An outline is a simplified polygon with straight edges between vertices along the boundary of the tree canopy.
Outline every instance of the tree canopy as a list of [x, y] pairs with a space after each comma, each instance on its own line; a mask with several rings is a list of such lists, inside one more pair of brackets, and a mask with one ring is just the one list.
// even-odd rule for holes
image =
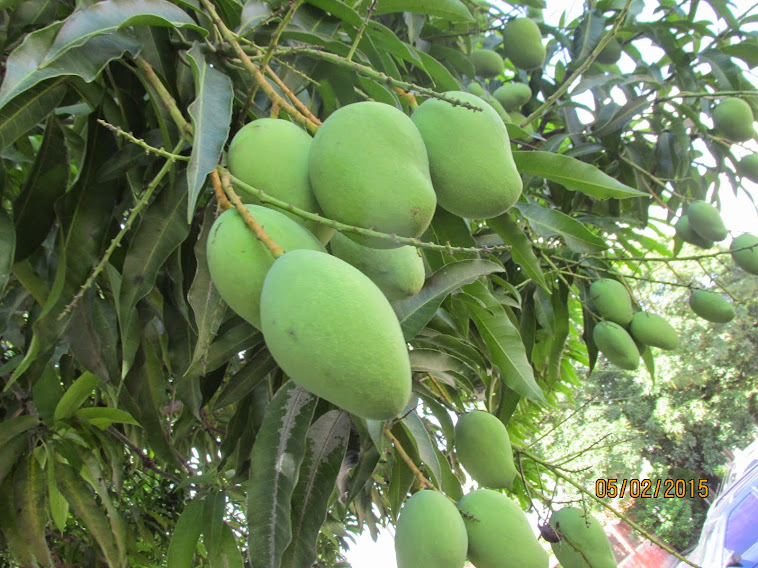
[[[537, 499], [554, 508], [545, 484], [571, 485], [591, 500], [593, 484], [564, 472], [539, 440], [567, 400], [586, 387], [598, 398], [623, 391], [630, 401], [604, 410], [644, 438], [661, 476], [713, 476], [719, 463], [717, 443], [742, 440], [755, 416], [755, 289], [757, 243], [748, 235], [730, 249], [717, 210], [726, 190], [749, 196], [758, 176], [753, 116], [758, 114], [758, 95], [750, 71], [758, 65], [757, 16], [737, 13], [723, 0], [658, 1], [652, 19], [641, 21], [641, 0], [593, 0], [578, 19], [550, 26], [542, 19], [543, 0], [507, 3], [478, 0], [111, 0], [89, 1], [4, 0], [0, 2], [3, 75], [0, 87], [0, 234], [0, 501], [0, 558], [19, 566], [339, 566], [350, 535], [396, 521], [408, 496], [426, 487], [460, 500], [465, 477], [455, 444], [455, 416], [484, 409], [506, 426], [519, 472], [507, 495], [526, 509]], [[400, 358], [412, 373], [412, 394], [404, 410], [388, 420], [354, 414], [301, 387], [302, 366], [293, 366], [287, 329], [274, 341], [273, 307], [263, 310], [261, 326], [231, 308], [208, 259], [232, 241], [211, 247], [220, 214], [233, 215], [279, 273], [287, 256], [269, 224], [258, 223], [253, 203], [276, 209], [314, 231], [323, 244], [334, 230], [378, 249], [413, 245], [424, 260], [423, 286], [414, 295], [378, 302], [405, 347]], [[229, 161], [234, 135], [252, 121], [270, 117], [297, 127], [312, 149], [330, 116], [369, 100], [412, 135], [366, 138], [364, 146], [345, 144], [321, 174], [307, 163], [318, 204], [308, 208], [241, 179]], [[631, 345], [630, 323], [610, 323], [589, 287], [601, 278], [619, 281], [635, 313], [663, 313], [679, 336], [679, 355], [658, 365], [659, 348], [645, 345], [636, 332], [631, 354], [650, 374], [643, 385], [606, 361], [620, 336]], [[405, 168], [429, 177], [435, 193], [426, 223], [420, 209], [410, 209], [418, 234], [326, 214], [328, 196], [352, 181], [391, 195], [378, 208], [349, 197], [377, 219], [430, 180], [404, 184]], [[492, 216], [457, 209], [456, 190], [491, 168], [497, 185], [508, 176], [514, 202]], [[436, 100], [443, 111], [488, 116], [487, 136], [478, 141], [462, 130], [439, 140], [417, 110]], [[683, 299], [697, 289], [716, 290], [736, 312], [733, 335], [696, 318]], [[261, 293], [285, 306], [284, 289], [316, 290], [327, 277], [314, 270], [282, 278]], [[345, 360], [379, 364], [374, 351], [351, 353], [346, 316], [321, 334], [345, 346]], [[294, 141], [282, 146], [281, 178], [301, 167]], [[722, 413], [741, 416], [734, 432], [713, 431]], [[343, 166], [353, 175], [318, 190], [316, 175], [341, 175]], [[349, 133], [373, 132], [384, 123], [355, 120]], [[360, 293], [334, 285], [329, 306]], [[686, 546], [683, 535], [663, 534], [676, 549]], [[674, 298], [679, 309], [663, 310], [659, 298]], [[246, 260], [238, 259], [226, 271], [244, 273]], [[728, 393], [750, 391], [736, 407]], [[710, 374], [699, 374], [706, 356]]]

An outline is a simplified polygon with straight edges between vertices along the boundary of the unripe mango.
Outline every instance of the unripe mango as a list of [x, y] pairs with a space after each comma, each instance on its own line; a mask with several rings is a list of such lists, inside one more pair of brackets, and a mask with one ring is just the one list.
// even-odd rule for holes
[[472, 93], [455, 91], [444, 94], [482, 110], [479, 112], [438, 99], [428, 99], [413, 112], [412, 119], [420, 131], [428, 151], [431, 174], [439, 205], [451, 213], [465, 218], [484, 219], [495, 217], [505, 212], [517, 202], [522, 190], [522, 181], [512, 156], [508, 134], [505, 125], [494, 109]]
[[483, 99], [487, 97], [487, 92], [481, 84], [477, 82], [471, 82], [467, 87], [467, 91]]
[[732, 258], [737, 265], [748, 273], [758, 275], [758, 236], [750, 234], [743, 234], [733, 239], [730, 248]]
[[518, 505], [501, 493], [488, 489], [481, 489], [470, 492], [459, 500], [458, 507], [464, 514], [464, 522], [468, 536], [468, 558], [476, 568], [547, 568], [549, 563], [547, 554], [537, 540], [525, 515]]
[[758, 183], [758, 154], [751, 154], [742, 158], [739, 163], [739, 171], [743, 176], [756, 183]]
[[687, 215], [691, 229], [701, 237], [709, 241], [719, 242], [727, 238], [728, 233], [718, 210], [707, 202], [701, 200], [694, 201], [689, 205]]
[[[429, 161], [423, 139], [409, 117], [395, 107], [377, 102], [359, 102], [342, 107], [330, 115], [319, 129], [312, 142], [309, 157], [309, 172], [314, 194], [325, 215], [347, 224], [406, 237], [418, 237], [427, 229], [435, 210], [436, 198], [429, 170]], [[391, 248], [399, 246], [387, 240], [350, 236], [356, 241], [379, 248]]]
[[261, 295], [261, 330], [270, 353], [281, 369], [296, 383], [316, 395], [362, 418], [384, 420], [392, 418], [404, 409], [411, 396], [411, 372], [407, 346], [398, 320], [389, 302], [378, 287], [365, 275], [349, 264], [329, 254], [310, 250], [294, 250], [279, 257], [266, 275]]
[[685, 214], [679, 219], [675, 225], [676, 236], [683, 241], [694, 245], [704, 249], [712, 248], [715, 244], [711, 241], [702, 237], [693, 231], [688, 216]]
[[[308, 157], [312, 139], [303, 129], [286, 120], [263, 118], [254, 121], [244, 126], [233, 138], [228, 151], [228, 166], [231, 173], [247, 184], [289, 204], [313, 213], [321, 213], [309, 180], [308, 167]], [[310, 220], [306, 220], [288, 211], [275, 208], [304, 226], [317, 236], [322, 243], [326, 244], [333, 234], [334, 229]], [[261, 204], [257, 197], [240, 188], [238, 192], [244, 203]], [[274, 207], [265, 203], [265, 207]]]
[[[274, 260], [267, 247], [258, 240], [237, 211], [230, 209], [221, 214], [212, 225], [206, 246], [209, 271], [214, 285], [221, 296], [231, 309], [259, 330], [261, 328], [260, 313], [260, 297], [265, 277]], [[325, 252], [324, 248], [315, 236], [304, 227], [277, 210], [248, 204], [246, 208], [269, 236], [286, 251], [298, 249], [306, 249]]]
[[592, 283], [589, 290], [589, 298], [591, 303], [594, 308], [603, 319], [611, 321], [623, 326], [627, 325], [632, 320], [633, 312], [631, 299], [625, 286], [621, 283], [615, 280], [608, 278], [602, 278]]
[[732, 320], [735, 316], [735, 312], [731, 305], [723, 297], [716, 293], [704, 290], [696, 290], [689, 296], [689, 305], [696, 314], [705, 320], [716, 323], [726, 323]]
[[606, 45], [597, 56], [596, 61], [603, 64], [615, 64], [620, 59], [622, 51], [622, 46], [614, 36]]
[[398, 568], [417, 568], [421, 567], [440, 568], [462, 568], [466, 562], [468, 539], [465, 525], [458, 509], [446, 496], [434, 490], [423, 490], [414, 494], [403, 506], [396, 526], [395, 547]]
[[577, 508], [571, 507], [565, 507], [552, 514], [549, 525], [559, 537], [559, 541], [550, 545], [563, 568], [616, 568], [617, 565], [610, 542], [602, 526], [594, 517]]
[[630, 332], [637, 340], [647, 345], [662, 348], [660, 349], [672, 350], [677, 348], [679, 344], [679, 336], [675, 329], [670, 325], [666, 319], [657, 314], [642, 311], [635, 314], [630, 324]]
[[727, 97], [720, 103], [715, 108], [712, 115], [716, 129], [726, 138], [732, 141], [739, 142], [748, 141], [756, 135], [753, 126], [754, 119], [751, 107], [746, 101], [736, 97]]
[[460, 462], [473, 479], [481, 485], [492, 488], [510, 488], [517, 474], [513, 458], [511, 445], [507, 429], [499, 419], [491, 414], [481, 411], [472, 411], [460, 417], [455, 427], [455, 448]]
[[543, 65], [547, 53], [542, 43], [542, 37], [539, 27], [533, 20], [526, 18], [515, 18], [506, 25], [503, 31], [503, 48], [506, 56], [518, 69], [530, 70], [538, 68]]
[[640, 359], [640, 354], [634, 340], [624, 328], [614, 322], [608, 321], [601, 321], [595, 327], [593, 331], [593, 339], [600, 352], [612, 363], [623, 369], [630, 370], [634, 370], [638, 368]]
[[329, 244], [333, 255], [347, 262], [368, 276], [382, 291], [389, 300], [397, 300], [409, 298], [417, 293], [423, 286], [425, 279], [425, 272], [423, 260], [417, 248], [410, 246], [405, 246], [393, 249], [377, 249], [364, 246], [354, 241], [341, 233], [336, 233]]
[[500, 87], [494, 91], [493, 95], [501, 104], [507, 112], [516, 111], [522, 107], [531, 99], [532, 95], [530, 87], [524, 83], [512, 82]]
[[475, 68], [476, 76], [487, 77], [494, 77], [500, 75], [504, 70], [504, 62], [502, 56], [490, 49], [474, 49], [470, 55], [470, 59]]

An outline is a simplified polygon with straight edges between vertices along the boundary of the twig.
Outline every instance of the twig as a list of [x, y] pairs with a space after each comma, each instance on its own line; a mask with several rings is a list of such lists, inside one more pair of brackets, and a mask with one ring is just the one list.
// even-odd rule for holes
[[179, 128], [183, 136], [190, 140], [193, 138], [193, 132], [192, 125], [186, 121], [175, 100], [165, 87], [158, 76], [155, 73], [151, 65], [142, 57], [138, 56], [135, 60], [136, 63], [145, 74], [145, 77], [158, 94], [161, 100], [167, 108], [172, 118]]
[[[60, 320], [73, 309], [78, 302], [92, 285], [109, 260], [115, 249], [119, 247], [122, 240], [131, 227], [137, 217], [148, 203], [163, 178], [172, 169], [174, 162], [169, 159], [154, 178], [139, 199], [133, 208], [129, 211], [129, 215], [123, 227], [113, 239], [103, 256], [72, 300], [63, 310], [57, 319]], [[180, 140], [172, 153], [178, 152], [184, 144], [184, 140]]]
[[223, 211], [230, 209], [232, 205], [226, 196], [217, 170], [213, 170], [211, 173], [211, 178], [214, 191], [219, 207]]
[[284, 250], [266, 233], [261, 225], [255, 220], [250, 212], [245, 206], [230, 184], [227, 176], [222, 177], [222, 186], [230, 201], [242, 217], [245, 223], [253, 232], [258, 240], [267, 247], [271, 254], [276, 258], [284, 254]]
[[351, 61], [353, 56], [362, 37], [364, 33], [369, 21], [376, 7], [377, 0], [373, 0], [368, 10], [368, 12], [360, 28], [346, 57], [347, 61]]
[[138, 456], [145, 467], [176, 483], [179, 483], [183, 480], [178, 476], [163, 470], [156, 465], [154, 460], [147, 455], [128, 438], [112, 426], [108, 428], [108, 432], [115, 437], [131, 450]]
[[399, 441], [391, 432], [389, 428], [385, 428], [384, 432], [392, 442], [395, 448], [403, 460], [416, 476], [422, 489], [426, 486], [439, 492], [441, 492], [433, 483], [426, 478], [407, 453]]
[[146, 153], [152, 153], [170, 160], [177, 161], [190, 161], [189, 157], [167, 151], [163, 148], [157, 148], [150, 145], [143, 140], [134, 136], [131, 132], [127, 132], [118, 126], [109, 123], [101, 119], [97, 119], [98, 123], [112, 131], [118, 135], [125, 138], [134, 144], [144, 149]]
[[[320, 126], [322, 123], [304, 104], [292, 91], [276, 73], [267, 64], [266, 69], [267, 72], [279, 87], [295, 105], [304, 115], [316, 125]], [[273, 105], [279, 106], [275, 100]]]

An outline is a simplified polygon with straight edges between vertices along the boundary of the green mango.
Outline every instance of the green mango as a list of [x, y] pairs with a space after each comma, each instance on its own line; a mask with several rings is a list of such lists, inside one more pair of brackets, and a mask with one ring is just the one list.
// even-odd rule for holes
[[490, 78], [495, 77], [503, 73], [504, 69], [504, 62], [502, 56], [493, 50], [487, 49], [474, 49], [470, 55], [470, 62], [474, 65], [477, 76]]
[[[259, 241], [234, 208], [222, 213], [215, 221], [210, 230], [206, 247], [208, 267], [212, 281], [222, 298], [233, 311], [257, 328], [261, 329], [260, 312], [260, 298], [265, 276], [275, 260], [265, 245]], [[324, 247], [315, 236], [304, 227], [277, 210], [255, 205], [247, 204], [246, 208], [274, 241], [286, 251], [297, 249], [306, 249], [325, 252]]]
[[606, 45], [597, 56], [596, 61], [603, 64], [614, 64], [618, 62], [622, 53], [622, 46], [614, 36]]
[[433, 490], [422, 490], [410, 497], [403, 506], [396, 525], [395, 538], [395, 549], [398, 568], [417, 568], [421, 567], [440, 568], [463, 568], [466, 562], [468, 539], [465, 525], [460, 513], [454, 504], [441, 493]]
[[679, 336], [675, 329], [669, 324], [667, 320], [660, 315], [643, 311], [635, 313], [630, 324], [630, 332], [635, 339], [647, 345], [657, 347], [668, 350], [676, 349], [679, 345]]
[[558, 542], [550, 544], [562, 568], [616, 568], [617, 565], [611, 544], [601, 524], [592, 516], [577, 508], [571, 507], [565, 507], [552, 514], [548, 524], [559, 537]]
[[716, 323], [726, 323], [732, 320], [735, 316], [735, 311], [725, 298], [716, 293], [704, 290], [696, 290], [689, 296], [689, 304], [692, 310], [700, 317], [708, 321]]
[[623, 369], [630, 370], [634, 370], [638, 368], [640, 359], [640, 353], [634, 340], [624, 328], [614, 322], [608, 321], [601, 321], [594, 327], [593, 334], [593, 339], [600, 352], [613, 364]]
[[[273, 197], [299, 208], [314, 213], [321, 213], [310, 183], [308, 169], [308, 160], [310, 147], [312, 140], [308, 133], [296, 125], [286, 120], [263, 118], [249, 123], [239, 130], [230, 143], [227, 158], [229, 170], [235, 177]], [[240, 187], [237, 191], [243, 202], [274, 208], [282, 212], [304, 226], [326, 244], [334, 233], [334, 229], [311, 220], [306, 220], [291, 212], [261, 203], [255, 195]]]
[[483, 99], [485, 99], [487, 95], [487, 92], [481, 84], [477, 82], [471, 82], [467, 87], [467, 91]]
[[687, 215], [691, 229], [698, 235], [706, 240], [718, 242], [726, 239], [728, 233], [718, 210], [707, 202], [700, 200], [692, 202], [688, 208]]
[[615, 280], [608, 278], [602, 278], [592, 283], [589, 290], [589, 298], [592, 306], [603, 319], [611, 321], [623, 326], [627, 325], [631, 322], [633, 314], [632, 302], [626, 287], [621, 283]]
[[506, 56], [518, 69], [531, 70], [536, 69], [542, 66], [546, 57], [546, 50], [542, 43], [542, 36], [538, 25], [532, 19], [520, 17], [512, 20], [506, 25], [503, 31], [503, 49]]
[[[730, 248], [732, 258], [736, 265], [748, 273], [758, 275], [758, 236], [750, 234], [743, 234], [733, 239]], [[744, 247], [754, 247], [747, 249]]]
[[518, 505], [501, 493], [488, 489], [478, 489], [467, 494], [459, 500], [458, 507], [464, 514], [464, 522], [468, 536], [468, 558], [476, 568], [547, 568], [549, 563], [548, 556], [536, 538], [524, 513]]
[[686, 214], [679, 219], [675, 225], [676, 236], [683, 241], [694, 245], [700, 248], [707, 249], [712, 248], [714, 245], [713, 241], [703, 238], [692, 230], [690, 220]]
[[505, 125], [494, 109], [474, 94], [455, 91], [444, 93], [449, 97], [481, 109], [481, 113], [438, 99], [428, 99], [415, 110], [411, 118], [420, 132], [428, 151], [431, 174], [439, 205], [449, 212], [462, 217], [476, 219], [485, 219], [499, 216], [515, 204], [522, 192], [522, 181], [512, 156], [509, 137]]
[[712, 115], [715, 127], [723, 136], [729, 140], [736, 142], [744, 142], [750, 140], [756, 135], [753, 126], [754, 119], [751, 107], [746, 101], [736, 97], [727, 97], [714, 108]]
[[407, 346], [398, 320], [389, 302], [379, 288], [364, 274], [349, 264], [327, 253], [301, 249], [285, 253], [276, 260], [266, 276], [261, 295], [261, 330], [268, 349], [280, 368], [298, 385], [357, 416], [367, 419], [386, 420], [393, 418], [404, 409], [411, 396], [411, 371]]
[[382, 291], [388, 299], [393, 301], [409, 298], [419, 292], [425, 282], [425, 272], [423, 259], [418, 249], [410, 245], [392, 249], [378, 249], [367, 247], [356, 242], [341, 233], [336, 233], [331, 241], [330, 246], [333, 255], [347, 262], [368, 276]]
[[[405, 237], [419, 237], [427, 229], [435, 210], [436, 198], [429, 170], [429, 161], [423, 139], [409, 117], [395, 107], [377, 102], [360, 102], [341, 107], [326, 119], [313, 138], [309, 156], [309, 175], [316, 199], [327, 217], [351, 225]], [[392, 248], [402, 245], [385, 239], [365, 237], [351, 234], [351, 238], [363, 244], [381, 248]]]
[[529, 86], [523, 83], [512, 82], [503, 85], [494, 91], [493, 95], [501, 104], [507, 112], [516, 111], [525, 105], [532, 97], [532, 92]]
[[758, 154], [750, 154], [740, 159], [738, 171], [739, 171], [741, 175], [758, 184]]
[[507, 429], [498, 418], [489, 413], [481, 411], [472, 411], [460, 417], [455, 427], [455, 446], [458, 458], [460, 462], [473, 479], [481, 485], [495, 489], [504, 488], [511, 488], [517, 473], [514, 463], [511, 445]]

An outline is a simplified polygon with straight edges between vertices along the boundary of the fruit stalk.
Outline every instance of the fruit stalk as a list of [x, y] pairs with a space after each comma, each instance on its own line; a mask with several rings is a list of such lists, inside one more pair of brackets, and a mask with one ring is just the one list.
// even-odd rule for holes
[[265, 232], [263, 228], [253, 217], [232, 187], [230, 181], [230, 176], [226, 174], [222, 178], [221, 184], [231, 203], [242, 217], [245, 223], [253, 232], [257, 239], [267, 247], [274, 258], [279, 258], [285, 251]]
[[426, 478], [405, 450], [398, 439], [392, 434], [389, 428], [385, 428], [384, 432], [391, 441], [403, 460], [413, 472], [419, 481], [420, 488], [428, 487], [436, 491], [440, 491], [433, 483]]

